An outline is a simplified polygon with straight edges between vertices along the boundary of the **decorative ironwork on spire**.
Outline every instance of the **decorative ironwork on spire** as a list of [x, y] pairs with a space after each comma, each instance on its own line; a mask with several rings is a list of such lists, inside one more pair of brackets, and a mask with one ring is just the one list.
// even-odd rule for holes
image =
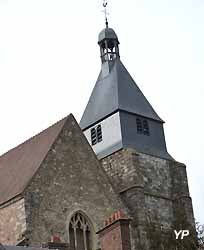
[[105, 23], [107, 29], [108, 27], [108, 23], [107, 14], [108, 16], [107, 8], [107, 4], [108, 4], [106, 0], [103, 0], [103, 4], [104, 10], [103, 10], [105, 17]]

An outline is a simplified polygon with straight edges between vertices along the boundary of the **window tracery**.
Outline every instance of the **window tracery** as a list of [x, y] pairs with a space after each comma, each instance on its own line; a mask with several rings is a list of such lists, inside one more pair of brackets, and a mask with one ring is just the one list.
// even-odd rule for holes
[[69, 238], [70, 248], [74, 250], [90, 250], [92, 249], [91, 234], [91, 228], [89, 223], [85, 216], [83, 215], [79, 212], [76, 212], [72, 217], [69, 224]]

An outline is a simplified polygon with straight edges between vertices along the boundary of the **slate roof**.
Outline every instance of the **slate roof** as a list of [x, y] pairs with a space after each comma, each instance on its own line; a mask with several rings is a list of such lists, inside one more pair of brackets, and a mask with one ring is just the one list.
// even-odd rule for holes
[[9, 151], [0, 157], [0, 205], [11, 199], [22, 193], [25, 188], [39, 167], [54, 142], [62, 129], [66, 121], [72, 119], [73, 119], [71, 114], [65, 118], [51, 126], [35, 136], [21, 144], [15, 148]]
[[134, 81], [125, 67], [122, 63], [118, 57], [114, 62], [107, 77], [103, 77], [102, 70], [100, 73], [98, 79], [92, 92], [91, 96], [84, 112], [80, 122], [80, 128], [85, 129], [99, 121], [118, 110], [122, 110], [143, 116], [163, 123], [164, 121], [159, 117]]
[[99, 34], [98, 39], [98, 43], [99, 43], [105, 39], [114, 39], [118, 40], [118, 38], [115, 32], [112, 28], [104, 28]]

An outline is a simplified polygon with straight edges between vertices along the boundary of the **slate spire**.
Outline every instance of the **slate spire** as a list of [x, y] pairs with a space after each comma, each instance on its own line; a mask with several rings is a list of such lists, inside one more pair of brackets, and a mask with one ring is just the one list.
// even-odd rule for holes
[[136, 114], [162, 122], [164, 121], [159, 117], [134, 81], [127, 70], [122, 63], [120, 59], [119, 48], [119, 41], [116, 33], [112, 28], [106, 27], [99, 33], [98, 42], [100, 49], [101, 60], [102, 64], [100, 73], [94, 88], [81, 120], [80, 125], [83, 130], [87, 128], [115, 112], [118, 110], [122, 110]]
[[91, 95], [80, 122], [80, 126], [93, 149], [99, 159], [103, 158], [123, 148], [132, 148], [140, 152], [164, 158], [172, 159], [168, 153], [166, 147], [163, 125], [164, 121], [159, 117], [155, 111], [120, 60], [118, 36], [112, 28], [106, 27], [99, 33], [98, 42], [100, 48], [101, 64], [101, 70]]

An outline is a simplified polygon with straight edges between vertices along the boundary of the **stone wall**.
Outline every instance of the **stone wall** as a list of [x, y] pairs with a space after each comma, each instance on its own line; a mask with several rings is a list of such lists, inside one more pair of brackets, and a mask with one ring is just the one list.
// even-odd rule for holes
[[0, 242], [3, 244], [14, 245], [21, 240], [22, 240], [24, 232], [25, 232], [26, 228], [25, 214], [24, 199], [20, 199], [20, 200], [15, 201], [7, 206], [1, 207], [0, 210]]
[[185, 223], [193, 225], [194, 220], [191, 199], [189, 195], [188, 184], [185, 165], [176, 162], [155, 157], [137, 152], [132, 149], [123, 149], [103, 159], [99, 162], [97, 158], [74, 118], [70, 116], [55, 142], [50, 149], [48, 154], [44, 160], [22, 195], [24, 199], [18, 200], [7, 206], [0, 208], [0, 241], [5, 244], [15, 244], [22, 239], [22, 236], [29, 240], [31, 245], [40, 246], [48, 242], [52, 235], [59, 235], [63, 242], [69, 242], [68, 231], [69, 222], [71, 217], [76, 211], [80, 211], [88, 217], [92, 225], [93, 235], [94, 249], [99, 248], [97, 236], [95, 234], [103, 225], [103, 221], [114, 212], [121, 209], [131, 219], [130, 230], [132, 250], [145, 250], [149, 248], [151, 240], [148, 238], [152, 236], [146, 231], [149, 221], [155, 223], [157, 228], [161, 228], [167, 231], [174, 229], [175, 221], [179, 222], [179, 212], [183, 211]]
[[175, 163], [171, 162], [170, 165], [171, 174], [172, 178], [172, 197], [174, 201], [174, 219], [175, 219], [174, 223], [176, 227], [180, 224], [181, 224], [186, 228], [190, 227], [195, 228], [195, 220], [193, 210], [191, 197], [189, 195], [188, 179], [187, 178], [186, 166], [184, 164], [176, 162]]
[[47, 243], [50, 239], [51, 235], [59, 235], [63, 242], [69, 242], [68, 229], [69, 221], [74, 212], [81, 211], [88, 217], [92, 224], [93, 228], [93, 238], [95, 249], [98, 241], [95, 235], [95, 232], [101, 228], [104, 220], [111, 214], [119, 209], [126, 210], [118, 195], [115, 194], [105, 173], [88, 142], [72, 116], [67, 122], [51, 149], [24, 193], [26, 210], [27, 229], [26, 236], [29, 240], [31, 245], [39, 246], [44, 243]]
[[[114, 188], [120, 195], [122, 199], [129, 209], [132, 220], [131, 225], [132, 243], [133, 249], [139, 249], [139, 247], [145, 249], [149, 247], [145, 228], [147, 227], [148, 223], [155, 224], [156, 228], [161, 228], [166, 232], [170, 232], [174, 229], [175, 221], [180, 216], [178, 211], [184, 211], [186, 222], [193, 224], [193, 214], [191, 198], [189, 197], [188, 184], [186, 172], [184, 165], [175, 161], [168, 160], [141, 153], [139, 153], [132, 149], [123, 149], [101, 160], [103, 166], [111, 181], [114, 186]], [[148, 244], [140, 246], [140, 242], [145, 242]]]
[[[136, 157], [133, 161], [134, 156], [133, 154], [135, 151], [131, 149], [123, 149], [101, 160], [102, 164], [112, 183], [117, 192], [120, 192], [125, 189], [135, 184], [144, 186], [143, 185], [143, 179], [141, 169], [139, 164], [136, 164], [137, 159]], [[136, 172], [136, 167], [138, 167], [137, 171]]]

